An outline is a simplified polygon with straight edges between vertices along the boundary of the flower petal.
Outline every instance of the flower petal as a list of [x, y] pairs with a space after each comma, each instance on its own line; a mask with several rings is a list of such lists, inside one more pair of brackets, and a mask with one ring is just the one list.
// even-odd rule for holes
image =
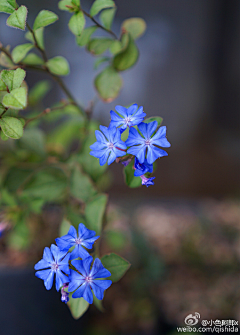
[[125, 118], [126, 116], [127, 118], [127, 108], [123, 107], [124, 106], [117, 105], [116, 107], [115, 105], [115, 110]]
[[148, 163], [151, 164], [157, 159], [160, 157], [165, 156], [167, 156], [168, 155], [166, 151], [163, 150], [151, 145], [152, 146], [148, 146], [147, 159]]
[[134, 104], [130, 106], [127, 110], [127, 115], [129, 116], [133, 114], [137, 111], [138, 107], [138, 105], [136, 104]]
[[94, 262], [93, 266], [91, 270], [90, 276], [95, 279], [96, 278], [106, 278], [110, 276], [111, 276], [111, 274], [108, 270], [104, 268], [100, 259], [96, 258]]
[[59, 291], [60, 287], [63, 286], [64, 283], [68, 283], [69, 282], [69, 278], [65, 275], [59, 270], [57, 271], [56, 272], [56, 280], [55, 287], [56, 285], [56, 290]]
[[37, 270], [45, 269], [51, 267], [51, 263], [48, 262], [43, 259], [42, 259], [37, 263], [35, 264], [34, 269]]
[[142, 122], [142, 123], [139, 124], [138, 127], [139, 130], [142, 134], [145, 139], [149, 138], [148, 137], [147, 128], [147, 124]]
[[54, 261], [53, 258], [53, 256], [50, 250], [50, 248], [46, 247], [44, 249], [43, 255], [43, 259], [48, 262], [51, 263]]
[[44, 284], [47, 290], [50, 290], [52, 288], [54, 276], [54, 271], [53, 271], [50, 269], [48, 270], [37, 271], [35, 274], [37, 277], [43, 280], [44, 280]]
[[112, 149], [108, 160], [108, 165], [109, 165], [114, 162], [117, 156], [116, 155]]

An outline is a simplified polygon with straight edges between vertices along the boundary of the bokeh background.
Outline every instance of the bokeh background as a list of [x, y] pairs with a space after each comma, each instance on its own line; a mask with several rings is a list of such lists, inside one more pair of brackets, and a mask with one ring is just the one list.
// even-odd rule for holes
[[[109, 105], [97, 100], [93, 116], [107, 126], [109, 122], [109, 112], [116, 104], [127, 105], [135, 102], [143, 106], [148, 116], [162, 116], [168, 129], [168, 138], [172, 145], [168, 152], [170, 156], [160, 159], [156, 173], [155, 185], [148, 188], [128, 189], [122, 177], [122, 167], [117, 165], [111, 166], [110, 206], [108, 212], [108, 225], [102, 245], [103, 252], [114, 250], [131, 261], [132, 267], [121, 281], [107, 291], [104, 303], [105, 314], [93, 307], [78, 321], [72, 320], [69, 312], [55, 291], [45, 292], [42, 283], [36, 279], [30, 266], [33, 261], [29, 255], [11, 253], [6, 260], [5, 253], [0, 253], [0, 294], [1, 298], [0, 335], [42, 334], [105, 334], [176, 334], [176, 325], [184, 325], [184, 319], [188, 314], [198, 312], [202, 319], [231, 319], [240, 320], [239, 268], [240, 264], [240, 152], [239, 148], [240, 140], [240, 2], [236, 0], [157, 0], [115, 0], [118, 9], [113, 29], [118, 32], [123, 19], [134, 16], [145, 18], [148, 27], [147, 32], [138, 42], [140, 58], [136, 66], [123, 74], [124, 87], [119, 97]], [[86, 105], [96, 94], [92, 83], [96, 73], [93, 69], [93, 57], [75, 45], [74, 37], [66, 27], [69, 18], [68, 13], [57, 10], [57, 0], [24, 0], [20, 2], [29, 8], [29, 19], [30, 25], [41, 8], [53, 10], [61, 19], [45, 31], [47, 56], [62, 55], [70, 61], [71, 73], [65, 80], [76, 98]], [[6, 27], [6, 14], [0, 14], [0, 42], [13, 46], [24, 42], [24, 34], [20, 31]], [[43, 219], [52, 235], [59, 218], [58, 208], [48, 208]], [[46, 108], [63, 95], [55, 86], [43, 102]], [[38, 73], [28, 73], [27, 80], [30, 87], [45, 76]], [[92, 1], [82, 0], [82, 4], [88, 11]]]

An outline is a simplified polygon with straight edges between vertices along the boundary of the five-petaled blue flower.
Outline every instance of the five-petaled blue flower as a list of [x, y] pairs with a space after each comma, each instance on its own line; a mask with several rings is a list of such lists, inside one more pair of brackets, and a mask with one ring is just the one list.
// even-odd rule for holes
[[44, 284], [47, 290], [51, 289], [53, 284], [54, 274], [56, 274], [56, 290], [58, 291], [63, 284], [68, 283], [69, 279], [65, 274], [70, 275], [69, 264], [68, 265], [70, 254], [66, 254], [66, 252], [61, 251], [56, 245], [52, 244], [50, 248], [45, 247], [43, 255], [43, 259], [42, 259], [34, 266], [35, 270], [40, 270], [42, 271], [37, 271], [35, 275], [40, 279], [44, 280]]
[[142, 180], [142, 185], [144, 185], [148, 187], [148, 186], [153, 185], [154, 185], [153, 179], [154, 181], [155, 177], [152, 177], [148, 178], [143, 175], [141, 176], [140, 176]]
[[134, 176], [137, 177], [141, 176], [148, 172], [148, 173], [152, 173], [153, 171], [153, 164], [148, 164], [146, 157], [144, 163], [141, 164], [135, 156], [134, 168], [135, 169], [134, 173]]
[[116, 110], [120, 115], [116, 114], [115, 112], [111, 110], [110, 112], [111, 116], [111, 121], [110, 126], [114, 126], [117, 127], [121, 126], [121, 131], [124, 131], [127, 127], [131, 127], [139, 124], [143, 121], [145, 116], [147, 115], [143, 111], [143, 107], [138, 108], [138, 104], [134, 104], [128, 108], [126, 108], [122, 106], [117, 105], [115, 108]]
[[78, 258], [78, 257], [83, 258], [89, 257], [89, 253], [83, 248], [83, 246], [87, 248], [88, 249], [92, 249], [92, 246], [95, 241], [100, 237], [98, 236], [94, 236], [96, 235], [95, 231], [94, 231], [87, 229], [83, 223], [80, 223], [78, 229], [78, 235], [80, 236], [77, 236], [77, 232], [75, 228], [71, 226], [68, 232], [68, 234], [56, 239], [56, 243], [61, 251], [63, 251], [67, 252], [71, 247], [75, 246], [75, 247], [71, 253], [70, 258], [70, 260]]
[[169, 155], [164, 151], [156, 146], [167, 147], [171, 146], [166, 137], [166, 127], [164, 126], [160, 127], [154, 136], [152, 136], [156, 129], [158, 125], [157, 121], [154, 121], [147, 124], [145, 123], [140, 123], [138, 126], [139, 131], [141, 132], [142, 136], [139, 133], [134, 127], [130, 128], [129, 132], [129, 136], [126, 142], [126, 145], [132, 147], [128, 149], [127, 153], [131, 154], [137, 157], [141, 165], [145, 160], [145, 154], [147, 148], [147, 160], [148, 164], [152, 164], [157, 158]]
[[100, 165], [104, 165], [107, 161], [108, 159], [108, 165], [109, 165], [118, 157], [124, 156], [126, 154], [125, 150], [127, 149], [126, 145], [121, 139], [121, 134], [119, 129], [118, 128], [109, 126], [109, 128], [108, 128], [104, 126], [100, 126], [100, 128], [101, 132], [97, 130], [95, 132], [96, 137], [97, 141], [92, 145], [90, 147], [93, 151], [90, 152], [91, 155], [96, 157], [100, 159], [99, 160]]
[[75, 291], [72, 296], [72, 298], [79, 298], [83, 297], [91, 305], [93, 301], [93, 295], [91, 289], [92, 289], [97, 299], [102, 300], [104, 295], [104, 290], [110, 287], [113, 281], [104, 279], [98, 279], [101, 278], [105, 278], [111, 276], [111, 274], [108, 270], [104, 268], [100, 260], [101, 259], [96, 258], [93, 265], [90, 271], [90, 266], [93, 260], [91, 256], [82, 260], [78, 260], [72, 261], [72, 264], [81, 274], [71, 269], [70, 278], [71, 282], [70, 282], [68, 287], [68, 291], [71, 292]]

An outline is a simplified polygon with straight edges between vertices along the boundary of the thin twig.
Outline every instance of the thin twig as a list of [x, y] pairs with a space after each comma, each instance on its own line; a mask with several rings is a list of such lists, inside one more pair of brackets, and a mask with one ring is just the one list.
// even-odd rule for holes
[[100, 23], [96, 21], [94, 17], [93, 17], [88, 13], [82, 9], [81, 9], [84, 14], [88, 17], [94, 22], [96, 26], [102, 29], [110, 34], [116, 39], [118, 40], [118, 38], [116, 34], [111, 30], [106, 28], [100, 24]]
[[39, 46], [34, 32], [31, 27], [30, 27], [28, 23], [26, 23], [27, 28], [31, 33], [33, 37], [34, 41], [34, 43], [35, 47], [39, 50], [45, 63], [48, 61], [47, 54], [46, 56], [45, 50], [44, 50]]
[[5, 107], [5, 110], [1, 113], [0, 118], [8, 111], [8, 107]]

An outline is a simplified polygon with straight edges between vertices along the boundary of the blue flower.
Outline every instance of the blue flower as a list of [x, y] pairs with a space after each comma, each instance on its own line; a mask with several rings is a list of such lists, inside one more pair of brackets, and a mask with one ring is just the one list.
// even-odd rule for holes
[[42, 259], [35, 265], [34, 269], [42, 271], [37, 271], [35, 275], [40, 279], [44, 280], [44, 284], [47, 290], [51, 289], [53, 284], [54, 274], [56, 274], [56, 290], [58, 291], [63, 284], [69, 282], [69, 278], [64, 274], [70, 274], [69, 265], [68, 265], [70, 254], [66, 254], [66, 252], [61, 251], [57, 246], [52, 244], [50, 248], [45, 247], [43, 255], [43, 259]]
[[67, 252], [71, 247], [75, 246], [75, 247], [71, 253], [70, 259], [83, 258], [89, 257], [89, 253], [83, 248], [83, 246], [87, 248], [88, 249], [92, 249], [92, 246], [95, 241], [100, 237], [98, 236], [94, 236], [96, 235], [95, 231], [90, 230], [86, 228], [84, 224], [80, 223], [78, 229], [78, 235], [80, 236], [77, 236], [77, 232], [75, 228], [71, 226], [68, 232], [68, 234], [56, 239], [56, 243], [61, 251], [63, 251]]
[[112, 110], [110, 111], [111, 117], [111, 121], [110, 126], [114, 126], [117, 127], [121, 126], [121, 130], [125, 131], [124, 130], [128, 127], [131, 127], [139, 124], [145, 119], [143, 118], [147, 115], [143, 112], [143, 107], [138, 108], [138, 104], [134, 104], [128, 108], [123, 107], [118, 105], [115, 107], [116, 111], [120, 114], [120, 116], [113, 111]]
[[141, 176], [140, 176], [142, 180], [142, 185], [144, 185], [148, 187], [148, 186], [153, 185], [154, 185], [153, 179], [154, 181], [155, 177], [148, 178], [143, 175]]
[[144, 163], [141, 164], [138, 160], [139, 159], [135, 158], [134, 167], [135, 170], [134, 175], [136, 177], [141, 176], [148, 172], [151, 173], [153, 172], [153, 164], [148, 164], [146, 157]]
[[129, 136], [126, 142], [126, 145], [132, 147], [128, 149], [127, 153], [131, 154], [137, 157], [141, 165], [145, 160], [145, 154], [147, 149], [147, 160], [148, 164], [152, 164], [157, 158], [169, 155], [164, 151], [156, 146], [167, 147], [171, 146], [166, 137], [166, 127], [164, 126], [160, 127], [156, 133], [153, 137], [151, 137], [156, 130], [158, 124], [156, 120], [147, 124], [146, 123], [142, 123], [138, 125], [139, 130], [143, 136], [141, 136], [135, 128], [130, 128], [129, 132]]
[[109, 126], [109, 128], [102, 126], [100, 126], [100, 128], [101, 132], [97, 130], [95, 132], [96, 137], [97, 141], [92, 145], [90, 147], [93, 151], [90, 152], [90, 155], [97, 157], [101, 166], [105, 164], [108, 159], [108, 165], [109, 165], [118, 157], [123, 156], [126, 154], [125, 150], [127, 149], [126, 145], [121, 139], [121, 135], [120, 130], [115, 127], [113, 127]]
[[90, 271], [90, 266], [93, 260], [91, 256], [82, 260], [78, 260], [72, 261], [72, 264], [81, 274], [71, 269], [70, 277], [70, 281], [68, 289], [69, 293], [75, 291], [72, 296], [72, 298], [79, 298], [83, 297], [91, 305], [93, 301], [93, 295], [91, 289], [92, 289], [97, 299], [102, 300], [104, 295], [104, 290], [110, 287], [113, 281], [104, 279], [98, 279], [101, 278], [105, 278], [111, 276], [111, 274], [108, 270], [104, 268], [100, 260], [101, 259], [96, 258], [93, 265]]
[[67, 288], [69, 284], [67, 283], [66, 283], [62, 286], [61, 291], [61, 301], [65, 303], [67, 303], [69, 300], [69, 293], [65, 291], [65, 288]]

